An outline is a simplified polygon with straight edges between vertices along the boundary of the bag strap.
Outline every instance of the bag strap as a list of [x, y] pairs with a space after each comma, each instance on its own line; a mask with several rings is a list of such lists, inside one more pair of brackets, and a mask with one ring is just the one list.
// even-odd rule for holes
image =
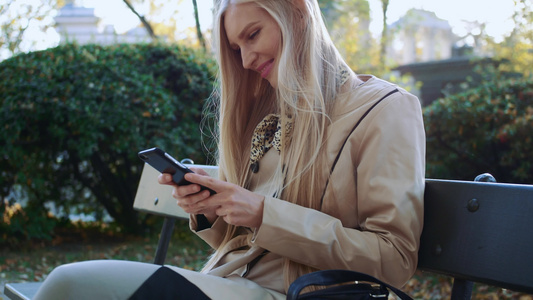
[[388, 284], [383, 282], [376, 278], [366, 274], [354, 271], [346, 270], [322, 270], [303, 275], [296, 279], [290, 286], [287, 293], [287, 300], [296, 300], [303, 289], [308, 286], [317, 285], [325, 286], [335, 284], [357, 281], [362, 281], [374, 283], [387, 287], [390, 290], [403, 300], [412, 300], [411, 297], [402, 291]]
[[[340, 157], [340, 155], [349, 138], [351, 135], [363, 120], [370, 112], [370, 111], [386, 98], [391, 95], [399, 91], [398, 89], [394, 89], [381, 98], [370, 107], [361, 117], [355, 125], [347, 136], [340, 149], [334, 161], [330, 170], [330, 177], [333, 172], [336, 165]], [[322, 196], [321, 195], [320, 207], [322, 207], [323, 201], [323, 199], [325, 195], [326, 190], [329, 184], [329, 175], [324, 188]]]

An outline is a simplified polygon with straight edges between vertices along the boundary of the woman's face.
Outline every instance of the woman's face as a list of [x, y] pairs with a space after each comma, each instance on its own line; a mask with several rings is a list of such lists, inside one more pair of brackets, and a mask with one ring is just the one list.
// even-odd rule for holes
[[225, 14], [224, 25], [230, 47], [235, 51], [240, 51], [243, 67], [257, 72], [265, 79], [269, 82], [272, 87], [277, 88], [278, 68], [280, 54], [281, 36], [281, 31], [275, 20], [263, 9], [252, 3], [245, 3], [241, 4], [230, 4]]

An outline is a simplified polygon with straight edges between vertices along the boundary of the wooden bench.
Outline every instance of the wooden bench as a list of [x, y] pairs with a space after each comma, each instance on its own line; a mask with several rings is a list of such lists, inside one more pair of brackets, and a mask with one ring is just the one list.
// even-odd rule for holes
[[[427, 179], [424, 201], [425, 205], [424, 227], [421, 239], [418, 269], [425, 271], [446, 275], [454, 278], [451, 299], [471, 299], [473, 282], [477, 282], [521, 292], [533, 294], [533, 204], [533, 185], [527, 185]], [[135, 209], [163, 216], [165, 220], [162, 230], [154, 262], [163, 265], [176, 218], [188, 218], [187, 214], [180, 210], [171, 196], [170, 187], [154, 184], [159, 173], [149, 166], [145, 165], [138, 189], [134, 205]], [[31, 299], [41, 283], [7, 283], [4, 289], [5, 294], [11, 299]], [[213, 176], [217, 177], [217, 168], [212, 166], [200, 166]]]

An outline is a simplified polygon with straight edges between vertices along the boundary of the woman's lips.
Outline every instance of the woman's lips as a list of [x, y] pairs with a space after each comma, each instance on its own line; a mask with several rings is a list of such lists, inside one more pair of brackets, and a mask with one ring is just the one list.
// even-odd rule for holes
[[257, 70], [261, 75], [262, 78], [266, 78], [271, 71], [273, 67], [274, 58], [262, 64]]

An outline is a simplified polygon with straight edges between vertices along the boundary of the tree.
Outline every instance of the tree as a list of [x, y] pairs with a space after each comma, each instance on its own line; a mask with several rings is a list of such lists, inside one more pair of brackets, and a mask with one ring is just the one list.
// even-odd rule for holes
[[503, 66], [504, 71], [520, 73], [526, 76], [532, 76], [533, 60], [533, 0], [514, 0], [515, 6], [515, 12], [512, 18], [515, 25], [513, 30], [501, 43], [495, 43], [493, 39], [487, 36], [487, 38], [489, 45], [497, 58], [502, 59], [506, 59], [510, 61], [510, 63]]
[[16, 56], [1, 62], [0, 68], [0, 129], [0, 214], [7, 199], [20, 189], [27, 200], [29, 209], [44, 211], [44, 203], [53, 203], [65, 212], [85, 212], [99, 216], [105, 210], [124, 231], [137, 232], [143, 227], [132, 206], [143, 163], [137, 158], [137, 151], [152, 147], [159, 147], [182, 158], [188, 157], [200, 163], [205, 162], [199, 126], [204, 101], [211, 94], [212, 63], [196, 52], [183, 47], [152, 44], [144, 45], [118, 45], [110, 46], [66, 44], [52, 49]]
[[333, 40], [348, 64], [356, 71], [367, 71], [377, 64], [375, 60], [375, 45], [369, 29], [370, 19], [370, 8], [367, 0], [329, 0], [325, 1], [320, 1], [320, 7]]
[[434, 102], [424, 109], [424, 120], [426, 128], [427, 142], [427, 177], [462, 180], [471, 180], [480, 173], [488, 172], [495, 176], [498, 182], [519, 183], [533, 183], [533, 164], [530, 159], [533, 155], [533, 78], [514, 78], [508, 79], [498, 76], [494, 76], [475, 87], [458, 94], [450, 95]]
[[[171, 42], [176, 42], [178, 39], [177, 32], [186, 28], [179, 28], [175, 18], [175, 16], [179, 13], [178, 8], [183, 1], [183, 0], [174, 1], [172, 0], [122, 0], [134, 15], [135, 14], [139, 19], [141, 23], [146, 29], [154, 41], [164, 37], [165, 40]], [[136, 4], [140, 4], [144, 5], [148, 3], [148, 10], [144, 15], [136, 8]]]
[[33, 29], [43, 32], [43, 33], [53, 26], [54, 23], [52, 17], [57, 8], [64, 5], [64, 0], [47, 0], [37, 1], [18, 0], [16, 1], [7, 1], [0, 4], [0, 25], [2, 32], [0, 39], [0, 59], [9, 57], [22, 52], [34, 50], [36, 41], [28, 39], [26, 35], [28, 30]]
[[132, 12], [133, 13], [138, 17], [140, 21], [146, 29], [149, 34], [154, 41], [156, 41], [158, 38], [149, 22], [143, 17], [145, 16], [140, 15], [137, 11], [131, 4], [128, 0], [123, 0], [123, 1]]

